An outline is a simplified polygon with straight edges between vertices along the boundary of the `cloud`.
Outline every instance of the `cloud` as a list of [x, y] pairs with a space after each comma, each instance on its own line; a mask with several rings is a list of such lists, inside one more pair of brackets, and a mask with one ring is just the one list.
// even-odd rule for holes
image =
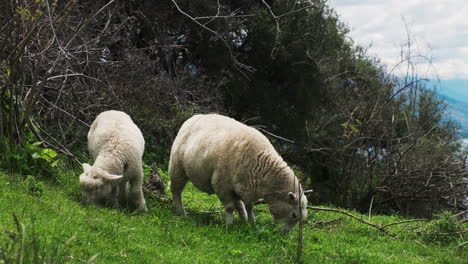
[[391, 68], [396, 63], [400, 60], [400, 52], [402, 47], [407, 41], [408, 34], [411, 38], [415, 54], [423, 55], [432, 60], [433, 67], [427, 66], [427, 61], [421, 60], [422, 65], [418, 69], [421, 75], [428, 74], [428, 68], [431, 75], [437, 73], [441, 79], [460, 78], [468, 79], [468, 5], [465, 0], [363, 0], [329, 0], [329, 6], [335, 9], [343, 22], [348, 25], [351, 30], [350, 35], [358, 45], [369, 48], [369, 53], [378, 57]]

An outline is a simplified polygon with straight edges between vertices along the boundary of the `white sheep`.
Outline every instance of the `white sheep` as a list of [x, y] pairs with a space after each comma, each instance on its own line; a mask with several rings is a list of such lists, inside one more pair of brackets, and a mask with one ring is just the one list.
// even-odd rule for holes
[[92, 124], [88, 136], [88, 149], [93, 161], [93, 167], [85, 163], [83, 165], [84, 173], [80, 175], [80, 183], [83, 197], [90, 202], [109, 205], [116, 208], [127, 204], [127, 182], [130, 186], [130, 201], [135, 206], [138, 211], [143, 212], [148, 211], [146, 205], [142, 190], [143, 177], [142, 158], [145, 143], [142, 133], [129, 116], [123, 112], [117, 111], [107, 111], [98, 115]]
[[[200, 190], [209, 194], [216, 193], [226, 210], [225, 222], [228, 225], [233, 223], [233, 212], [235, 208], [243, 221], [254, 222], [253, 205], [261, 197], [269, 206], [270, 211], [276, 222], [284, 222], [281, 232], [288, 232], [301, 220], [307, 216], [307, 199], [303, 193], [300, 184], [292, 171], [283, 160], [266, 137], [258, 131], [231, 118], [215, 114], [196, 115], [187, 120], [180, 129], [172, 146], [169, 167], [172, 193], [177, 215], [185, 215], [182, 199], [182, 191], [189, 180]], [[301, 203], [302, 211], [299, 211], [299, 199]]]

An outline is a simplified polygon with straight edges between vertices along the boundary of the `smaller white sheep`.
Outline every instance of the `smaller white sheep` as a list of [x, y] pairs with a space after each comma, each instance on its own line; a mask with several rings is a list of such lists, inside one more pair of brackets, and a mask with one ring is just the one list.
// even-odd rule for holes
[[265, 136], [255, 129], [247, 126], [233, 119], [221, 115], [212, 114], [208, 115], [196, 115], [187, 120], [180, 129], [172, 146], [169, 167], [169, 172], [171, 180], [171, 189], [177, 215], [185, 215], [181, 194], [186, 184], [189, 180], [200, 190], [210, 194], [216, 193], [226, 209], [226, 216], [225, 221], [227, 225], [233, 223], [233, 211], [236, 209], [243, 221], [254, 222], [253, 205], [261, 197], [269, 206], [270, 211], [276, 222], [284, 222], [281, 232], [289, 232], [296, 224], [307, 216], [307, 199], [303, 193], [299, 181]]
[[88, 136], [88, 149], [93, 161], [93, 166], [84, 163], [83, 166], [84, 173], [80, 175], [79, 179], [83, 197], [88, 201], [101, 205], [108, 205], [115, 208], [127, 205], [127, 182], [130, 186], [130, 200], [139, 212], [146, 212], [147, 208], [142, 189], [143, 178], [142, 159], [145, 143], [142, 133], [129, 116], [123, 112], [117, 111], [106, 111], [98, 115], [92, 124]]

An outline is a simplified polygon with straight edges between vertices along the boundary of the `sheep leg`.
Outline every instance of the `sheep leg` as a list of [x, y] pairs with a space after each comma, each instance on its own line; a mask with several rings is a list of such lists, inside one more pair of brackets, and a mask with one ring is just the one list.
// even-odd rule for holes
[[226, 213], [225, 214], [225, 224], [227, 225], [231, 225], [233, 222], [233, 213], [235, 209], [235, 207], [234, 202], [230, 201], [232, 202], [223, 203], [223, 204], [225, 208]]
[[253, 203], [246, 203], [245, 206], [247, 213], [249, 223], [253, 224], [255, 222], [255, 218], [253, 210]]
[[238, 212], [241, 219], [245, 222], [247, 222], [247, 214], [246, 209], [242, 200], [236, 200], [235, 203], [235, 207], [237, 211]]
[[142, 168], [143, 167], [139, 166], [135, 175], [131, 178], [130, 183], [130, 197], [132, 201], [135, 205], [137, 209], [137, 211], [142, 212], [146, 212], [148, 211], [144, 197], [142, 188], [143, 178], [143, 173]]
[[169, 173], [171, 182], [170, 183], [170, 189], [173, 197], [173, 201], [175, 208], [175, 214], [181, 216], [185, 216], [186, 214], [183, 203], [182, 198], [182, 193], [188, 180], [184, 170], [181, 163], [176, 161], [172, 156], [169, 165]]
[[118, 188], [117, 186], [113, 186], [109, 197], [107, 202], [107, 206], [110, 206], [112, 208], [117, 209], [119, 205], [117, 197], [118, 193]]
[[126, 207], [128, 206], [127, 193], [127, 181], [122, 181], [118, 186], [118, 199], [120, 207]]
[[222, 203], [225, 209], [225, 224], [227, 225], [231, 225], [233, 222], [233, 213], [236, 208], [236, 200], [234, 196], [228, 193], [218, 193], [218, 196]]

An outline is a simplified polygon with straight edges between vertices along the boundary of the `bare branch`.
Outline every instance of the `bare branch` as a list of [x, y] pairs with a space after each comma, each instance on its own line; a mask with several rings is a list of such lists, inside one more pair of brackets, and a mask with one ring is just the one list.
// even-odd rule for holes
[[258, 127], [254, 127], [257, 129], [269, 135], [282, 140], [287, 142], [292, 143], [294, 144], [295, 142], [293, 141], [279, 136], [267, 131], [266, 130], [261, 128], [257, 126]]
[[339, 213], [350, 217], [362, 223], [372, 227], [382, 232], [395, 238], [396, 238], [396, 235], [386, 230], [381, 226], [370, 223], [347, 212], [336, 209], [327, 208], [315, 207], [311, 206], [307, 206], [308, 209], [310, 209], [318, 211], [326, 211]]
[[272, 50], [270, 54], [271, 58], [274, 59], [276, 50], [279, 44], [279, 39], [281, 31], [280, 29], [279, 20], [277, 16], [274, 13], [270, 6], [263, 0], [261, 0], [264, 5], [266, 6], [270, 13], [273, 18], [276, 25], [276, 29], [275, 42], [273, 46]]
[[89, 17], [81, 24], [76, 32], [73, 36], [68, 42], [65, 47], [66, 50], [76, 38], [81, 31], [82, 30], [90, 23], [92, 19], [93, 19], [115, 1], [116, 0], [111, 0], [90, 17]]
[[276, 18], [281, 18], [288, 15], [302, 11], [313, 7], [316, 7], [316, 5], [311, 4], [311, 5], [297, 9], [298, 10], [293, 10], [283, 14], [276, 16]]
[[382, 228], [386, 228], [390, 226], [396, 225], [409, 223], [416, 222], [427, 222], [430, 220], [428, 219], [413, 219], [411, 220], [407, 220], [396, 222], [381, 226]]
[[78, 121], [84, 125], [89, 128], [91, 126], [89, 125], [83, 121], [66, 111], [53, 104], [52, 102], [48, 101], [45, 97], [41, 96], [42, 99], [55, 108], [61, 111], [74, 119]]
[[248, 79], [249, 79], [248, 76], [241, 70], [243, 69], [247, 70], [249, 72], [254, 72], [255, 70], [253, 67], [240, 63], [235, 57], [230, 46], [224, 38], [217, 32], [211, 29], [198, 21], [187, 13], [182, 10], [179, 6], [175, 0], [171, 0], [174, 4], [178, 10], [178, 11], [191, 20], [206, 30], [217, 36], [224, 44], [228, 50], [230, 55], [231, 60], [233, 61], [234, 65], [239, 71], [242, 75]]

